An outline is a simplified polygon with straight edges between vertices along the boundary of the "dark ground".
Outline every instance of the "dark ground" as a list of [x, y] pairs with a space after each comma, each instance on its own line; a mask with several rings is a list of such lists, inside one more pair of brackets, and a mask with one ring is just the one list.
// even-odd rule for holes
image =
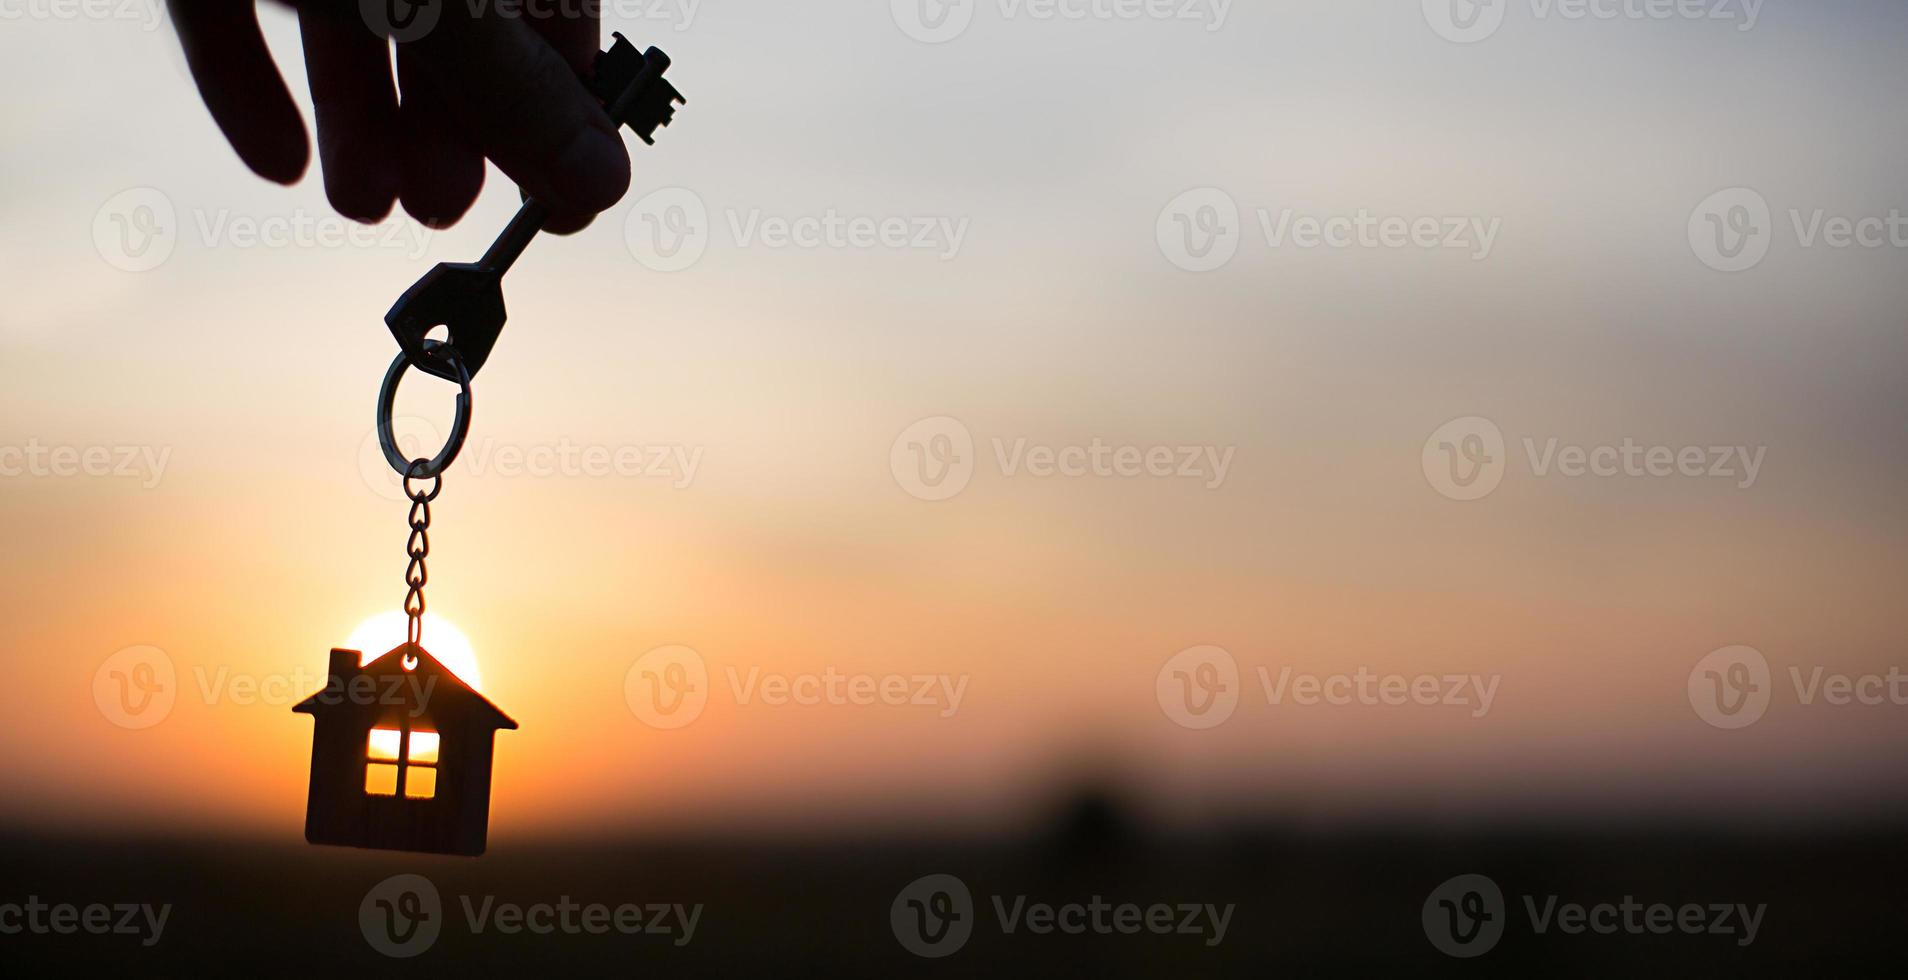
[[[1373, 975], [1574, 976], [1842, 976], [1900, 972], [1895, 943], [1908, 919], [1908, 847], [1887, 828], [1836, 834], [1705, 835], [1623, 831], [1448, 837], [1377, 834], [1320, 837], [1248, 832], [1177, 841], [1147, 840], [1087, 811], [1056, 833], [1015, 842], [782, 844], [701, 841], [494, 847], [483, 859], [459, 859], [211, 840], [96, 841], [0, 833], [0, 903], [173, 903], [159, 943], [143, 948], [139, 935], [0, 934], [0, 971], [10, 976], [222, 974], [354, 977], [370, 975], [681, 976], [1041, 976], [1148, 977]], [[1211, 947], [1201, 935], [1005, 934], [992, 901], [1024, 895], [1029, 902], [1236, 903], [1224, 941]], [[1768, 905], [1753, 944], [1736, 935], [1536, 934], [1523, 904], [1526, 894], [1566, 901]], [[472, 932], [459, 896], [502, 903], [702, 903], [694, 939], [647, 935]], [[1420, 915], [1434, 887], [1466, 872], [1487, 875], [1505, 895], [1503, 939], [1477, 959], [1451, 959], [1432, 945]], [[889, 916], [899, 894], [915, 879], [941, 871], [959, 877], [971, 891], [971, 939], [943, 959], [922, 959], [903, 949]], [[439, 938], [413, 959], [390, 959], [373, 949], [359, 923], [367, 892], [391, 875], [426, 875], [442, 896]]]

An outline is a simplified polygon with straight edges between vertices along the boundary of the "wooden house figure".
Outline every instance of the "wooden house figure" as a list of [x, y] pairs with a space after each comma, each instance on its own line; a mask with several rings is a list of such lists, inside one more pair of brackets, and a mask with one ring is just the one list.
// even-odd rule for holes
[[516, 723], [419, 647], [407, 643], [360, 667], [360, 651], [332, 650], [326, 687], [294, 707], [293, 711], [314, 716], [314, 729], [305, 835], [309, 843], [476, 856], [485, 851], [495, 730], [519, 728]]

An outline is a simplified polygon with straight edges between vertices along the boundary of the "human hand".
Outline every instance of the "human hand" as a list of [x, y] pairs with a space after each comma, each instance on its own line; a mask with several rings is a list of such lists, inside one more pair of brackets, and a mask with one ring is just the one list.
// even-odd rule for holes
[[[486, 156], [528, 193], [553, 205], [548, 231], [573, 233], [622, 197], [629, 184], [629, 159], [617, 128], [579, 80], [599, 51], [598, 9], [585, 2], [577, 12], [534, 18], [498, 14], [499, 6], [422, 0], [437, 7], [436, 21], [421, 37], [396, 44], [396, 86], [392, 79], [390, 24], [369, 25], [355, 0], [289, 0], [298, 10], [326, 192], [333, 208], [356, 221], [377, 222], [400, 200], [408, 214], [432, 228], [450, 226], [463, 216], [482, 189]], [[261, 36], [254, 0], [170, 0], [168, 7], [202, 98], [236, 153], [257, 174], [282, 184], [296, 183], [308, 166], [309, 144], [302, 120]], [[365, 6], [368, 11], [388, 10], [387, 1]]]

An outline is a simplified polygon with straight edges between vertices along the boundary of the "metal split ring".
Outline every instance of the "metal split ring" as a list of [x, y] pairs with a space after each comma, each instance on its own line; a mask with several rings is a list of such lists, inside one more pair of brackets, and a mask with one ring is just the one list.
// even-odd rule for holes
[[[471, 421], [471, 376], [464, 363], [453, 352], [445, 359], [456, 373], [459, 390], [456, 400], [456, 412], [450, 436], [436, 456], [429, 459], [408, 459], [399, 448], [393, 428], [393, 413], [397, 390], [406, 372], [412, 365], [408, 354], [400, 353], [387, 371], [378, 397], [376, 427], [380, 446], [387, 461], [398, 474], [406, 478], [407, 488], [410, 480], [429, 480], [438, 477], [454, 463], [465, 443]], [[426, 341], [423, 348], [428, 352], [446, 346], [441, 341]]]

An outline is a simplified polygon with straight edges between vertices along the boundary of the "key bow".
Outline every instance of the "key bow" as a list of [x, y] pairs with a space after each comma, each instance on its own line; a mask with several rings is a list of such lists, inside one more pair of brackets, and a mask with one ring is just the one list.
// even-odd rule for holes
[[[550, 213], [548, 206], [531, 197], [479, 263], [440, 263], [403, 294], [384, 319], [412, 367], [446, 380], [459, 381], [476, 375], [486, 362], [507, 319], [501, 284], [504, 275], [543, 226]], [[628, 127], [647, 144], [653, 144], [655, 129], [670, 125], [676, 105], [687, 101], [662, 75], [672, 63], [665, 53], [653, 47], [641, 52], [618, 32], [613, 46], [598, 55], [592, 76], [583, 83], [619, 127]], [[430, 332], [442, 325], [449, 333], [441, 342], [427, 342]]]

